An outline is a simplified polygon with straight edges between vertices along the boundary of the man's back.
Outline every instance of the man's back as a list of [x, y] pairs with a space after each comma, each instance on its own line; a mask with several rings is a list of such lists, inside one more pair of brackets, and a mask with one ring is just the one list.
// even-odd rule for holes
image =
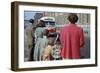
[[[65, 50], [62, 52], [66, 53], [64, 54], [65, 56], [65, 58], [79, 58], [80, 54], [80, 47], [83, 46], [84, 42], [84, 40], [83, 29], [80, 27], [76, 26], [76, 24], [69, 24], [69, 25], [61, 29], [61, 33], [60, 34], [61, 38], [61, 42], [63, 46], [62, 48]], [[64, 52], [64, 51], [65, 51], [66, 52]]]

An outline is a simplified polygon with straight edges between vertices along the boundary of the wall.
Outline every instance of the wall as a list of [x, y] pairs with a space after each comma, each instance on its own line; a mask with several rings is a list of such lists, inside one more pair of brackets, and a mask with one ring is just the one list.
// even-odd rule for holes
[[[10, 12], [11, 7], [10, 3], [15, 0], [0, 0], [0, 73], [14, 73], [14, 72], [10, 70], [10, 65], [11, 57], [10, 58], [11, 54], [10, 56], [11, 52], [11, 10]], [[48, 73], [57, 72], [61, 73], [59, 72], [66, 73], [76, 73], [74, 72], [78, 73], [82, 72], [80, 73], [87, 73], [85, 72], [92, 73], [99, 73], [100, 71], [100, 62], [98, 67], [92, 67], [82, 68], [64, 69], [49, 70], [31, 71], [26, 71], [25, 73], [34, 73], [32, 72], [41, 73], [41, 72]], [[69, 4], [73, 4], [86, 5], [97, 5], [98, 7], [99, 10], [100, 9], [100, 5], [99, 6], [100, 0], [21, 0], [24, 1], [29, 1], [40, 2], [55, 3]], [[98, 51], [100, 51], [100, 47], [98, 44]], [[100, 42], [100, 38], [98, 38], [98, 43]], [[98, 37], [100, 37], [100, 33], [98, 33]], [[100, 60], [100, 56], [98, 60], [99, 62]], [[100, 25], [98, 25], [98, 27], [99, 29]], [[100, 13], [100, 12], [100, 10], [97, 11], [99, 11], [98, 13]], [[100, 23], [100, 22], [99, 20], [98, 24]], [[100, 15], [100, 14], [98, 14], [99, 17]], [[99, 52], [98, 57], [100, 54]], [[100, 17], [97, 18], [100, 19]], [[100, 31], [100, 29], [97, 30]], [[23, 73], [25, 72], [21, 72]]]

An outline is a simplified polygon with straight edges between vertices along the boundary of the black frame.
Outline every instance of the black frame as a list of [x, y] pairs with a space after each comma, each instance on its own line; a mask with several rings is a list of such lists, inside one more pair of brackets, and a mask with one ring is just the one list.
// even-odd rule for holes
[[[16, 2], [12, 2], [11, 5], [11, 70], [16, 71], [21, 71], [36, 70], [41, 70], [50, 69], [54, 69], [69, 68], [76, 68], [79, 67], [77, 68], [82, 67], [90, 67], [97, 66], [97, 7], [95, 6], [89, 6], [79, 5], [75, 5], [61, 4], [57, 4], [45, 3], [41, 3], [27, 2], [22, 2], [14, 1]], [[18, 28], [19, 29], [18, 21], [19, 23], [18, 18], [18, 10], [19, 12], [18, 6], [20, 5], [30, 5], [43, 6], [47, 6], [58, 7], [62, 7], [77, 8], [92, 9], [96, 10], [95, 11], [95, 21], [96, 19], [95, 26], [95, 30], [96, 36], [95, 34], [96, 39], [95, 37], [95, 45], [96, 43], [95, 47], [96, 45], [95, 50], [95, 64], [88, 64], [80, 65], [68, 66], [64, 65], [66, 66], [58, 66], [48, 67], [44, 67], [30, 68], [18, 68], [19, 63], [18, 62], [18, 58], [19, 60], [18, 55], [18, 46], [19, 46], [18, 44], [19, 40], [18, 36], [19, 34]]]

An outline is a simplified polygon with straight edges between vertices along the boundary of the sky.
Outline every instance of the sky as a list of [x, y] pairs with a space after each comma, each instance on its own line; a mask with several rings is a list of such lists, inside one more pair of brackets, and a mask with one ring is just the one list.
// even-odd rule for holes
[[34, 19], [34, 15], [37, 13], [42, 13], [38, 11], [24, 11], [24, 20]]

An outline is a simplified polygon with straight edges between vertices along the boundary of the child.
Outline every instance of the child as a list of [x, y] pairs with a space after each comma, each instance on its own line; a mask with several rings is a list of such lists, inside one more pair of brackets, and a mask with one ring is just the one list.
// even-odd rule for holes
[[50, 34], [46, 37], [48, 37], [48, 44], [44, 50], [43, 55], [43, 61], [48, 60], [46, 61], [51, 60], [53, 59], [51, 55], [51, 51], [53, 50], [54, 46], [55, 37], [56, 37], [54, 33]]
[[57, 36], [55, 40], [54, 47], [54, 49], [52, 51], [52, 55], [54, 60], [61, 60], [62, 59], [61, 54], [61, 45], [60, 38], [58, 37], [60, 37], [58, 33]]

